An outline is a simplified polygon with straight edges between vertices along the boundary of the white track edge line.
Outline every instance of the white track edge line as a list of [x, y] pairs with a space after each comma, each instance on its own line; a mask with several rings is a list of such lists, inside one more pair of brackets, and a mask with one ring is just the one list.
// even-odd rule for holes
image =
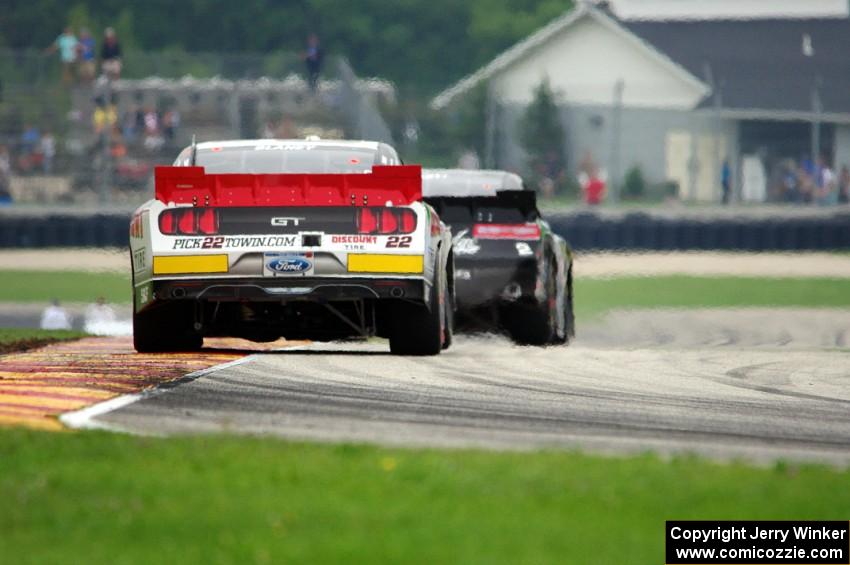
[[235, 360], [190, 373], [169, 382], [159, 384], [152, 388], [141, 392], [126, 394], [100, 402], [79, 410], [64, 413], [59, 416], [59, 421], [68, 427], [74, 429], [97, 429], [121, 432], [128, 432], [128, 430], [103, 422], [97, 422], [95, 418], [137, 402], [137, 401], [164, 393], [179, 384], [194, 380], [208, 374], [245, 363], [256, 358], [258, 354], [252, 354]]

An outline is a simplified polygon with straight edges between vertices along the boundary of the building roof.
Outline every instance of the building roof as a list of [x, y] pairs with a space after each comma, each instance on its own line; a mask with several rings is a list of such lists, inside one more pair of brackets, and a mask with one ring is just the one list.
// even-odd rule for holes
[[702, 88], [707, 95], [701, 105], [711, 107], [718, 101], [722, 112], [731, 117], [762, 119], [812, 119], [818, 102], [820, 115], [824, 121], [850, 122], [850, 57], [847, 50], [850, 45], [850, 17], [752, 19], [660, 20], [620, 20], [611, 12], [582, 3], [501, 54], [486, 65], [436, 96], [431, 104], [434, 109], [443, 108], [479, 84], [502, 72], [585, 17], [593, 17], [608, 28], [629, 38], [637, 48], [647, 50], [673, 73]]
[[[740, 19], [744, 20], [761, 19], [800, 19], [839, 17], [847, 18], [850, 14], [850, 6], [847, 0], [678, 0], [606, 0], [612, 11], [622, 20], [675, 20]], [[603, 0], [586, 0], [600, 4]]]
[[447, 106], [456, 98], [472, 90], [479, 84], [491, 78], [527, 56], [566, 30], [585, 17], [591, 17], [610, 30], [618, 34], [631, 43], [635, 49], [643, 50], [649, 57], [653, 58], [675, 75], [707, 93], [709, 89], [701, 80], [680, 66], [663, 53], [646, 44], [641, 38], [630, 33], [608, 14], [587, 4], [583, 3], [566, 12], [533, 34], [508, 49], [483, 67], [437, 95], [431, 102], [431, 107], [438, 110]]
[[823, 112], [827, 114], [850, 114], [850, 58], [847, 50], [850, 45], [850, 19], [821, 19], [662, 21], [626, 21], [620, 23], [627, 29], [668, 56], [695, 76], [716, 87], [713, 94], [703, 102], [704, 106], [714, 105], [716, 94], [724, 110], [741, 112], [787, 114], [790, 118], [813, 112], [813, 93], [817, 85]]

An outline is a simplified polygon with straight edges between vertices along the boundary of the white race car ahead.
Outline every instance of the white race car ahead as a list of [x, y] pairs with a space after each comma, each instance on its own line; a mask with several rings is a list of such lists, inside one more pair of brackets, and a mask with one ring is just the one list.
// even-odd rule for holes
[[375, 336], [388, 337], [392, 353], [411, 355], [435, 355], [451, 343], [453, 299], [453, 262], [450, 231], [430, 206], [421, 201], [421, 167], [402, 165], [394, 149], [383, 143], [353, 141], [248, 140], [204, 143], [184, 149], [172, 167], [158, 167], [155, 174], [156, 196], [135, 211], [130, 229], [134, 302], [134, 345], [139, 352], [192, 350], [201, 347], [204, 336], [227, 336], [267, 342], [280, 338], [326, 340]]

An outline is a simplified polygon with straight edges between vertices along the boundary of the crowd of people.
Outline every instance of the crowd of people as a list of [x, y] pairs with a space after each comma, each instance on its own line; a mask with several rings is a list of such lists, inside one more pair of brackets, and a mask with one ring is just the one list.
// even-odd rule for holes
[[5, 163], [0, 165], [4, 169], [10, 174], [13, 170], [19, 174], [40, 173], [48, 175], [53, 173], [57, 149], [57, 143], [56, 138], [51, 129], [46, 128], [43, 130], [33, 123], [25, 123], [17, 143], [11, 150], [5, 145], [0, 146], [0, 157]]
[[850, 168], [844, 164], [837, 173], [825, 158], [821, 157], [816, 162], [809, 159], [804, 159], [799, 162], [792, 159], [788, 159], [782, 162], [778, 170], [778, 178], [773, 181], [775, 199], [782, 202], [805, 204], [814, 204], [824, 206], [850, 203]]
[[95, 108], [92, 114], [92, 125], [94, 133], [102, 145], [108, 139], [113, 157], [118, 158], [125, 156], [129, 148], [140, 148], [150, 153], [155, 153], [174, 143], [181, 121], [181, 115], [176, 108], [161, 109], [151, 106], [132, 105], [120, 114], [114, 100], [108, 100], [98, 96], [95, 100]]
[[114, 29], [110, 27], [105, 29], [98, 54], [96, 41], [87, 28], [82, 28], [78, 37], [72, 27], [68, 26], [44, 52], [49, 53], [58, 53], [62, 66], [62, 76], [64, 84], [72, 84], [76, 82], [91, 82], [97, 77], [98, 65], [103, 76], [114, 81], [120, 78], [122, 67], [122, 49]]

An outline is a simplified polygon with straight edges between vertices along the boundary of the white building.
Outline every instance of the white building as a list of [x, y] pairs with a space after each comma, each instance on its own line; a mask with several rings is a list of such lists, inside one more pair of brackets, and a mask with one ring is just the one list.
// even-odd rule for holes
[[476, 86], [486, 84], [495, 102], [494, 165], [521, 170], [525, 157], [516, 140], [517, 122], [540, 82], [547, 78], [558, 97], [567, 136], [567, 162], [572, 169], [585, 151], [590, 151], [616, 181], [632, 166], [639, 166], [651, 182], [676, 181], [682, 196], [708, 201], [718, 199], [721, 162], [728, 159], [740, 175], [741, 155], [759, 155], [769, 171], [784, 159], [804, 159], [816, 152], [830, 156], [837, 166], [850, 163], [850, 70], [850, 17], [847, 0], [614, 0], [610, 2], [583, 3], [514, 46], [471, 75], [437, 95], [432, 104], [436, 109], [450, 107]]

